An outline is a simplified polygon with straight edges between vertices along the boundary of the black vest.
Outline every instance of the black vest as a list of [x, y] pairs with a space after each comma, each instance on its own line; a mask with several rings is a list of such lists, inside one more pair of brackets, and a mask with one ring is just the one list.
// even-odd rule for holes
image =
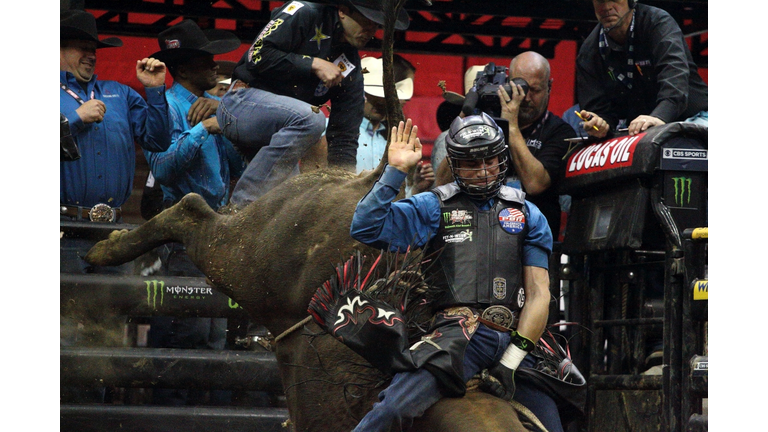
[[441, 207], [440, 228], [425, 249], [425, 256], [433, 255], [434, 265], [427, 264], [425, 270], [433, 285], [445, 288], [446, 293], [435, 305], [436, 311], [451, 306], [462, 305], [483, 308], [493, 305], [503, 305], [514, 311], [522, 308], [525, 299], [522, 282], [522, 264], [523, 242], [528, 232], [528, 212], [525, 204], [525, 193], [518, 189], [502, 186], [491, 209], [481, 212], [465, 193], [460, 193], [455, 182], [431, 190], [438, 196]]

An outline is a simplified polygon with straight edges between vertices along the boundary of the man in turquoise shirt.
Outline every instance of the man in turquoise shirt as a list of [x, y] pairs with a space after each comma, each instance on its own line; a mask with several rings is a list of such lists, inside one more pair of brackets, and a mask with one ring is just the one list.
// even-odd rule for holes
[[213, 55], [233, 51], [239, 47], [240, 42], [235, 35], [228, 32], [219, 31], [204, 33], [194, 21], [186, 20], [160, 33], [158, 38], [161, 50], [153, 55], [165, 62], [175, 82], [166, 93], [171, 121], [171, 146], [164, 152], [144, 151], [153, 175], [162, 188], [166, 207], [177, 202], [190, 192], [199, 193], [214, 210], [228, 204], [230, 180], [240, 175], [244, 168], [244, 161], [230, 141], [223, 136], [215, 116], [220, 98], [205, 92], [216, 85], [219, 66], [213, 59]]

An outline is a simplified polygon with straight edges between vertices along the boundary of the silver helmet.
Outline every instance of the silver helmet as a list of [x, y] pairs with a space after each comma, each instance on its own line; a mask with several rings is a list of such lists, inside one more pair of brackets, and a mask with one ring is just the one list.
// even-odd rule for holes
[[[446, 150], [451, 170], [458, 185], [461, 190], [471, 196], [484, 199], [494, 196], [504, 184], [508, 167], [507, 148], [502, 130], [488, 114], [482, 113], [478, 115], [473, 115], [462, 118], [458, 116], [452, 123], [446, 138]], [[498, 156], [497, 165], [491, 166], [486, 165], [476, 168], [459, 168], [458, 161], [483, 160]], [[498, 166], [498, 173], [485, 176], [485, 182], [478, 183], [476, 177], [469, 178], [461, 175], [461, 172], [487, 170]]]

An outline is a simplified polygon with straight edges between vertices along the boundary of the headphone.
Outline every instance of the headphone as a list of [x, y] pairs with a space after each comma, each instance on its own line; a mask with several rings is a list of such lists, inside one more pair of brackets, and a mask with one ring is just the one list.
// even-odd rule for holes
[[620, 25], [628, 14], [632, 12], [635, 6], [636, 6], [637, 0], [627, 0], [628, 8], [629, 8], [627, 12], [623, 15], [620, 18], [613, 26], [609, 27], [603, 27], [603, 31], [607, 34], [608, 33]]

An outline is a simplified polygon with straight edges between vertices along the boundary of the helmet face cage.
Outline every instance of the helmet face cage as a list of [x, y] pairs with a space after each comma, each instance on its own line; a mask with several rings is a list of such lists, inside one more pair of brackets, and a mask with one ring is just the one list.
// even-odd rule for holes
[[[502, 130], [486, 113], [479, 114], [462, 118], [457, 117], [452, 123], [446, 139], [446, 149], [452, 174], [460, 189], [469, 195], [477, 198], [486, 199], [495, 195], [504, 183], [508, 167], [507, 148]], [[497, 162], [493, 165], [479, 164], [479, 166], [466, 168], [460, 166], [460, 161], [483, 161], [498, 156]], [[486, 176], [480, 178], [468, 174], [486, 170]], [[496, 168], [498, 168], [498, 174], [488, 174]], [[484, 177], [484, 181], [478, 182]]]

